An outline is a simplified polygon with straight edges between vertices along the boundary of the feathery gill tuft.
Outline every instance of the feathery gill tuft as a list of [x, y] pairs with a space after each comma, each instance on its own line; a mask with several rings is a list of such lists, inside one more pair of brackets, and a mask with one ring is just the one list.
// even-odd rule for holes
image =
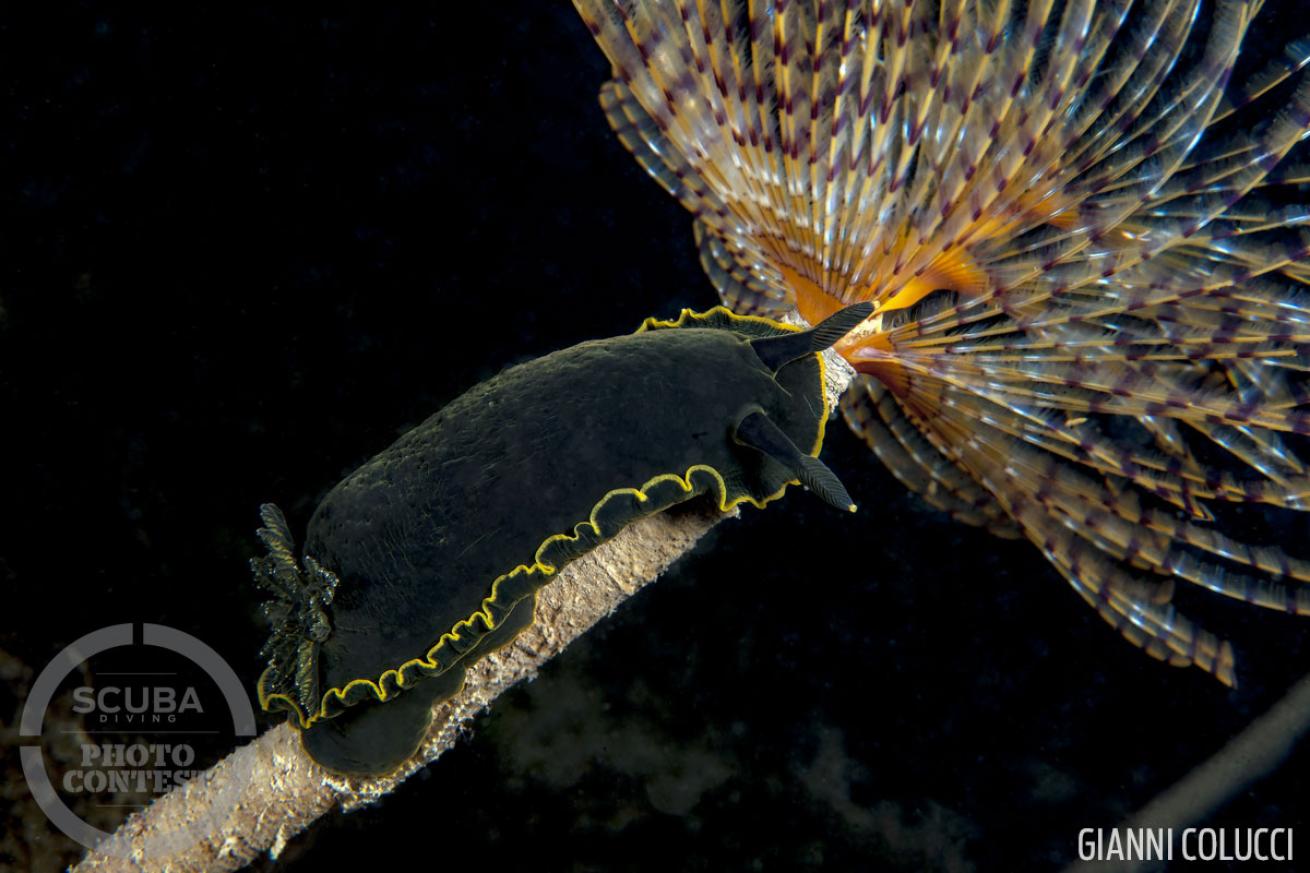
[[1310, 564], [1273, 545], [1251, 545], [1223, 533], [1216, 514], [1224, 504], [1258, 504], [1301, 512], [1309, 509], [1310, 282], [1310, 208], [1285, 195], [1310, 174], [1281, 165], [1310, 129], [1309, 39], [1293, 42], [1266, 69], [1230, 88], [1229, 81], [1260, 3], [1186, 0], [919, 2], [855, 0], [573, 0], [615, 70], [600, 102], [617, 135], [649, 173], [693, 214], [701, 260], [724, 301], [739, 312], [778, 315], [794, 307], [811, 324], [856, 301], [872, 301], [875, 312], [836, 348], [862, 374], [842, 402], [845, 419], [902, 482], [957, 519], [1034, 542], [1081, 596], [1135, 644], [1168, 663], [1199, 666], [1227, 684], [1234, 683], [1232, 646], [1190, 623], [1169, 604], [1176, 579], [1275, 610], [1310, 615]]

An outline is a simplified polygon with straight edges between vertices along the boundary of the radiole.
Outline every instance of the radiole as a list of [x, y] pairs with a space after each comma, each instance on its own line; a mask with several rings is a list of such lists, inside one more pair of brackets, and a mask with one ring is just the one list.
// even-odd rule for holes
[[900, 481], [954, 518], [1033, 543], [1082, 598], [1127, 639], [1170, 664], [1199, 667], [1229, 686], [1236, 682], [1233, 647], [1172, 607], [1175, 581], [1288, 614], [1310, 615], [1310, 563], [1297, 535], [1277, 544], [1234, 531], [1233, 515], [1310, 509], [1310, 296], [1310, 241], [1305, 206], [1266, 189], [1307, 179], [1289, 155], [1310, 133], [1310, 40], [1292, 40], [1265, 69], [1229, 87], [1260, 2], [969, 2], [573, 0], [613, 71], [599, 98], [608, 122], [642, 167], [691, 213], [702, 263], [724, 302], [738, 312], [776, 316], [794, 309], [811, 324], [850, 302], [871, 301], [877, 311], [836, 347], [860, 376], [841, 400], [842, 415]]

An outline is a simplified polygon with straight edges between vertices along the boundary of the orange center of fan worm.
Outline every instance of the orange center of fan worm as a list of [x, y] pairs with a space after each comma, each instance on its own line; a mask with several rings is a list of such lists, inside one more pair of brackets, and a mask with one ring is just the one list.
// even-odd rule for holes
[[[848, 303], [873, 299], [879, 308], [862, 327], [855, 330], [834, 347], [857, 371], [877, 378], [897, 394], [904, 394], [904, 377], [896, 356], [896, 345], [892, 330], [905, 324], [906, 319], [893, 320], [892, 313], [910, 310], [933, 293], [948, 292], [960, 303], [976, 298], [988, 290], [988, 276], [970, 252], [986, 241], [1011, 236], [1043, 222], [1065, 230], [1077, 223], [1077, 212], [1047, 198], [1040, 202], [1023, 203], [1015, 216], [981, 215], [952, 246], [935, 255], [926, 266], [908, 274], [901, 270], [853, 293], [847, 293], [844, 300], [823, 289], [818, 282], [790, 265], [780, 267], [786, 283], [794, 292], [797, 311], [810, 324], [818, 323]], [[904, 258], [908, 237], [904, 232], [888, 254], [890, 259]]]

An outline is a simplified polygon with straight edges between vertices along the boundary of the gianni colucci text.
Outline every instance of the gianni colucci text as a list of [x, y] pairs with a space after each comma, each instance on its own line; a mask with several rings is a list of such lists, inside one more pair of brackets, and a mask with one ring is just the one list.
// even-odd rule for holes
[[1077, 843], [1078, 859], [1085, 861], [1173, 861], [1293, 861], [1293, 828], [1161, 828], [1125, 827], [1121, 828], [1084, 828], [1079, 831]]

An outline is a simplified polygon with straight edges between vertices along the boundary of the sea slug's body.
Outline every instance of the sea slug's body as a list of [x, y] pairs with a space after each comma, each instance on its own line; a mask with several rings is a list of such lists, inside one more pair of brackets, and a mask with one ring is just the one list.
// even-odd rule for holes
[[817, 460], [827, 416], [821, 358], [813, 352], [867, 314], [867, 306], [833, 320], [838, 324], [803, 334], [765, 319], [737, 317], [722, 309], [669, 322], [649, 321], [634, 335], [588, 342], [508, 370], [464, 394], [338, 484], [321, 502], [309, 524], [303, 571], [294, 565], [288, 529], [275, 508], [266, 508], [263, 536], [271, 555], [256, 562], [256, 576], [277, 594], [269, 666], [258, 686], [262, 705], [291, 712], [305, 732], [305, 746], [318, 761], [346, 773], [381, 772], [411, 754], [426, 729], [432, 704], [459, 691], [467, 664], [507, 642], [533, 619], [535, 592], [562, 567], [633, 521], [705, 493], [723, 509], [746, 502], [762, 507], [799, 480], [842, 508], [853, 508], [837, 480]]

